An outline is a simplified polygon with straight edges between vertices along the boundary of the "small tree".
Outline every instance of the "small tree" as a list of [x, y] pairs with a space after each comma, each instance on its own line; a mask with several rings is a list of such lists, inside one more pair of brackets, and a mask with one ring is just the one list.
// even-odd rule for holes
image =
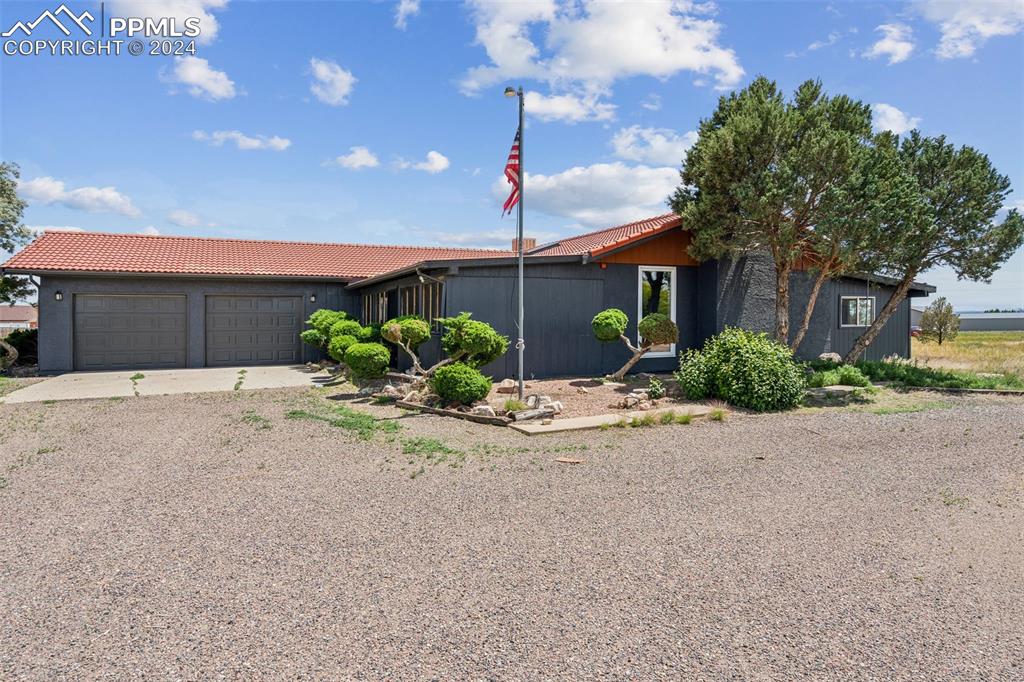
[[873, 257], [882, 273], [896, 280], [892, 294], [868, 329], [856, 340], [843, 362], [853, 364], [874, 340], [905, 298], [917, 275], [934, 267], [949, 266], [961, 279], [988, 281], [994, 273], [1024, 242], [1024, 219], [1016, 209], [1011, 209], [1000, 223], [996, 221], [1010, 191], [1009, 178], [999, 174], [985, 155], [969, 146], [957, 148], [947, 143], [944, 136], [928, 139], [915, 130], [902, 140], [898, 153], [905, 175], [912, 181], [904, 184], [904, 197], [894, 205], [888, 228], [893, 237]]
[[384, 339], [396, 345], [412, 359], [414, 373], [424, 376], [425, 372], [421, 365], [417, 350], [420, 345], [429, 339], [431, 334], [429, 325], [422, 317], [414, 315], [408, 315], [392, 319], [384, 323], [381, 328], [381, 334]]
[[447, 329], [442, 339], [442, 347], [450, 357], [428, 370], [428, 375], [440, 366], [454, 362], [461, 362], [474, 368], [478, 368], [496, 360], [507, 352], [509, 341], [508, 337], [500, 334], [489, 324], [471, 319], [471, 313], [464, 312], [455, 317], [440, 319], [441, 324]]
[[610, 376], [616, 380], [621, 380], [630, 369], [655, 345], [672, 344], [678, 342], [678, 329], [668, 316], [660, 313], [649, 314], [642, 319], [637, 327], [642, 341], [636, 346], [625, 334], [629, 321], [628, 317], [622, 310], [611, 308], [598, 313], [592, 320], [592, 330], [598, 340], [605, 343], [620, 341], [633, 353], [625, 365]]
[[[28, 242], [30, 234], [28, 230], [21, 222], [26, 203], [17, 196], [16, 187], [20, 174], [19, 167], [15, 164], [7, 162], [0, 162], [0, 251], [12, 252], [20, 246]], [[0, 304], [13, 304], [31, 293], [27, 279], [20, 277], [0, 276]], [[4, 352], [0, 357], [0, 371], [14, 364], [18, 357], [18, 351], [0, 336], [0, 347]]]
[[941, 297], [936, 300], [923, 311], [920, 324], [921, 330], [920, 337], [922, 341], [936, 341], [940, 346], [944, 341], [956, 339], [960, 326], [960, 317], [954, 313], [952, 305], [948, 303], [945, 297]]
[[[340, 321], [349, 320], [349, 316], [345, 312], [326, 309], [317, 309], [304, 324], [311, 327], [300, 334], [302, 341], [321, 350], [327, 351], [331, 339], [333, 326]], [[356, 321], [350, 320], [358, 329], [362, 328]], [[356, 335], [351, 330], [346, 333]]]

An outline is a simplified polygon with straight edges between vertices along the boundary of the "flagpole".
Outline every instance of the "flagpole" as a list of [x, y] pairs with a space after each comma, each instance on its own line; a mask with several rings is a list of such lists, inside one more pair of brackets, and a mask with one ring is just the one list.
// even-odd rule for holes
[[521, 402], [524, 398], [524, 351], [525, 347], [523, 327], [524, 323], [524, 209], [523, 201], [524, 183], [523, 149], [524, 145], [524, 89], [520, 86], [517, 91], [519, 112], [519, 162], [518, 171], [519, 187], [518, 214], [517, 225], [518, 247], [518, 337], [516, 345], [518, 353], [518, 397]]

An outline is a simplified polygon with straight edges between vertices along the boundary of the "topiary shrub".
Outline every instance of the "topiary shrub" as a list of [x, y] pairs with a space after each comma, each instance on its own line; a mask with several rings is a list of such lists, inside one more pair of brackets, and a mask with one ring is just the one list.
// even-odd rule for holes
[[320, 309], [311, 314], [310, 318], [306, 321], [306, 325], [319, 332], [327, 340], [330, 336], [330, 329], [332, 325], [341, 320], [348, 319], [348, 315], [342, 311], [335, 311], [327, 309]]
[[[25, 365], [35, 364], [37, 360], [38, 329], [28, 329], [21, 328], [11, 331], [3, 340], [13, 348], [17, 354], [16, 364]], [[0, 349], [0, 358], [6, 358], [7, 354], [6, 349]]]
[[343, 359], [351, 371], [354, 379], [361, 381], [376, 379], [385, 376], [390, 360], [390, 352], [387, 347], [377, 343], [365, 343], [357, 342], [348, 346]]
[[374, 323], [361, 328], [360, 332], [357, 336], [360, 342], [369, 343], [378, 343], [383, 339], [380, 332], [382, 324]]
[[322, 348], [327, 340], [319, 330], [315, 329], [307, 329], [300, 334], [300, 337], [303, 342], [317, 348]]
[[765, 333], [755, 333], [736, 328], [727, 328], [722, 332], [708, 340], [701, 351], [690, 350], [680, 355], [680, 368], [675, 376], [680, 387], [688, 398], [698, 400], [715, 397], [734, 405], [758, 411], [772, 411], [792, 408], [798, 404], [805, 388], [805, 372], [794, 362], [791, 348], [770, 339]]
[[628, 316], [622, 311], [615, 308], [610, 308], [599, 313], [592, 319], [592, 329], [595, 336], [600, 342], [610, 342], [619, 341], [624, 334], [628, 325]]
[[633, 344], [625, 334], [628, 323], [628, 317], [622, 310], [611, 308], [598, 313], [592, 320], [592, 330], [596, 338], [602, 342], [612, 342], [618, 340], [625, 344], [632, 354], [624, 366], [610, 376], [616, 380], [621, 380], [630, 369], [655, 345], [674, 344], [678, 339], [678, 328], [666, 314], [653, 313], [646, 316], [637, 324], [642, 341], [639, 346]]
[[416, 315], [408, 315], [392, 319], [384, 323], [381, 328], [381, 334], [384, 339], [398, 346], [411, 358], [413, 365], [413, 370], [416, 374], [423, 375], [424, 371], [420, 363], [417, 349], [421, 344], [430, 338], [431, 332], [429, 324], [421, 317]]
[[340, 334], [330, 338], [327, 350], [329, 356], [337, 362], [344, 363], [346, 359], [347, 350], [359, 341], [355, 336], [347, 334]]
[[329, 330], [329, 339], [337, 336], [346, 335], [358, 338], [359, 334], [363, 332], [363, 327], [358, 321], [350, 319], [341, 319], [332, 324]]
[[438, 321], [447, 329], [442, 339], [442, 347], [450, 356], [449, 361], [460, 362], [474, 368], [478, 368], [491, 362], [502, 356], [508, 350], [509, 338], [500, 334], [489, 324], [471, 319], [471, 314], [464, 312], [453, 318], [442, 318]]
[[447, 403], [456, 402], [468, 405], [485, 398], [489, 394], [492, 384], [491, 379], [483, 375], [478, 369], [461, 362], [456, 362], [437, 369], [431, 381], [432, 389]]

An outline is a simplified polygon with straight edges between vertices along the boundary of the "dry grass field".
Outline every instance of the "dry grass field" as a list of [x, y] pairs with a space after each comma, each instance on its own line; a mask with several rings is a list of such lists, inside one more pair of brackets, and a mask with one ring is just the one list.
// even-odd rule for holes
[[912, 339], [912, 357], [932, 367], [990, 373], [1011, 374], [1024, 378], [1024, 331], [1012, 331], [1010, 332], [962, 332], [952, 341], [939, 345], [935, 343], [925, 343], [916, 338]]

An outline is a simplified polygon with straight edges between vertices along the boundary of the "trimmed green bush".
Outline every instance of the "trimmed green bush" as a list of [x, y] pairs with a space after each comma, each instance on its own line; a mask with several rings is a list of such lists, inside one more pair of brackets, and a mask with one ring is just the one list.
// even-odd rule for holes
[[306, 321], [306, 325], [319, 332], [325, 340], [329, 338], [332, 325], [341, 320], [349, 318], [347, 314], [341, 311], [335, 311], [327, 309], [320, 309], [311, 314], [310, 318]]
[[595, 336], [600, 342], [610, 342], [619, 341], [620, 337], [624, 335], [628, 324], [628, 316], [621, 310], [614, 308], [610, 308], [599, 313], [592, 319], [592, 329]]
[[727, 327], [724, 331], [708, 340], [701, 351], [690, 350], [680, 355], [680, 368], [676, 375], [677, 382], [688, 398], [698, 400], [716, 397], [734, 405], [758, 411], [771, 411], [788, 409], [797, 406], [802, 396], [806, 382], [803, 370], [793, 361], [792, 350], [786, 346], [776, 342], [763, 333], [755, 333], [736, 328]]
[[329, 338], [333, 338], [336, 336], [346, 335], [356, 337], [362, 332], [363, 328], [358, 321], [350, 319], [341, 319], [332, 324], [329, 330]]
[[478, 368], [491, 362], [504, 355], [509, 345], [509, 338], [500, 334], [489, 324], [471, 319], [471, 314], [464, 312], [455, 317], [439, 319], [446, 329], [446, 333], [442, 338], [442, 347], [451, 358], [474, 368]]
[[659, 313], [653, 313], [646, 316], [639, 322], [638, 329], [641, 338], [649, 345], [659, 345], [676, 343], [678, 339], [678, 328], [669, 316]]
[[329, 342], [327, 351], [329, 356], [337, 362], [345, 362], [346, 352], [350, 347], [358, 342], [357, 337], [346, 334], [341, 334], [331, 337]]
[[307, 344], [318, 348], [322, 348], [326, 340], [322, 333], [316, 329], [307, 329], [300, 334], [300, 337], [303, 342]]
[[415, 315], [408, 315], [392, 319], [384, 323], [381, 328], [381, 334], [384, 339], [392, 343], [405, 346], [413, 353], [424, 342], [429, 340], [431, 333], [430, 326], [422, 317]]
[[857, 367], [850, 365], [842, 365], [831, 369], [815, 372], [808, 378], [808, 385], [815, 388], [839, 385], [861, 387], [865, 387], [869, 385], [870, 381]]
[[383, 377], [387, 370], [390, 360], [390, 351], [384, 345], [376, 343], [365, 343], [357, 342], [348, 346], [344, 356], [345, 363], [350, 369], [354, 379], [359, 380], [370, 380]]
[[436, 393], [447, 403], [456, 402], [467, 405], [486, 398], [491, 389], [492, 383], [490, 378], [485, 376], [476, 368], [461, 362], [456, 362], [437, 369], [431, 381], [431, 385]]
[[381, 341], [382, 337], [380, 332], [381, 326], [378, 322], [362, 327], [357, 337], [360, 342], [369, 343], [377, 343]]

